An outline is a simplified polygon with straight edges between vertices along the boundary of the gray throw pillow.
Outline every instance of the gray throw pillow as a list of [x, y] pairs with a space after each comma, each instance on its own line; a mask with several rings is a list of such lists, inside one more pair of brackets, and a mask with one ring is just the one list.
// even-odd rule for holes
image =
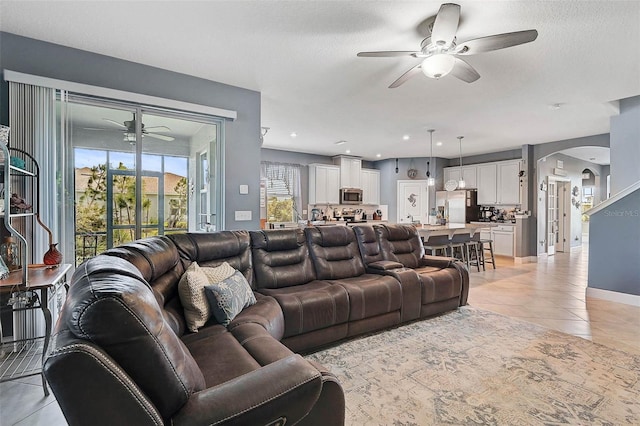
[[256, 303], [256, 299], [244, 275], [237, 270], [233, 275], [215, 284], [205, 286], [205, 294], [208, 301], [211, 312], [219, 323], [226, 326], [245, 308], [250, 306]]

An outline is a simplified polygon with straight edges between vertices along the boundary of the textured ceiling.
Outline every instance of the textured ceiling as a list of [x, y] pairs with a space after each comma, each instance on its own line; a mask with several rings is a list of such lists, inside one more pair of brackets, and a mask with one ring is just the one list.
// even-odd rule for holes
[[[412, 58], [357, 58], [356, 52], [378, 50], [418, 50], [423, 37], [419, 25], [437, 12], [441, 2], [423, 1], [228, 1], [103, 2], [91, 1], [1, 1], [0, 30], [188, 74], [258, 91], [262, 94], [262, 125], [271, 128], [264, 142], [264, 147], [330, 155], [343, 153], [346, 149], [366, 159], [426, 156], [428, 141], [427, 128], [436, 128], [434, 139], [444, 144], [434, 149], [434, 155], [451, 158], [458, 155], [457, 135], [464, 135], [463, 152], [468, 155], [518, 148], [523, 144], [535, 144], [609, 132], [609, 117], [617, 113], [616, 100], [640, 94], [640, 1], [461, 1], [461, 20], [457, 36], [459, 41], [505, 32], [538, 29], [539, 37], [532, 43], [464, 58], [482, 75], [478, 81], [468, 84], [449, 76], [435, 81], [419, 75], [395, 90], [386, 87], [419, 60]], [[551, 104], [562, 104], [559, 109], [550, 109]], [[347, 144], [335, 145], [338, 140], [346, 140]]]

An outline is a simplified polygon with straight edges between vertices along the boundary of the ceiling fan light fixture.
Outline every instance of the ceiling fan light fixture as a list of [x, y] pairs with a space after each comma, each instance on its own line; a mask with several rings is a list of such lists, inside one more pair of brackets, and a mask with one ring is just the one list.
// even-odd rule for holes
[[136, 134], [134, 133], [125, 132], [124, 135], [123, 141], [132, 144], [132, 145], [136, 143]]
[[455, 57], [451, 55], [443, 53], [438, 53], [424, 59], [421, 65], [421, 69], [425, 76], [431, 78], [438, 79], [450, 73], [455, 65]]

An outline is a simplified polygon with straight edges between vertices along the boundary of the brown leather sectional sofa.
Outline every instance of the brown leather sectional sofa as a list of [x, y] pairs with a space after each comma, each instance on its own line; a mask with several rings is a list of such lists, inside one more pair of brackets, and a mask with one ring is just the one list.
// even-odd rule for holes
[[[462, 264], [447, 258], [426, 257], [416, 230], [410, 226], [397, 225], [309, 227], [303, 230], [241, 231], [178, 234], [141, 240], [108, 250], [79, 266], [73, 276], [66, 301], [57, 324], [44, 367], [46, 376], [69, 424], [278, 425], [339, 425], [344, 423], [344, 395], [338, 380], [323, 367], [309, 362], [294, 352], [305, 352], [352, 336], [449, 311], [467, 303], [468, 272]], [[177, 286], [187, 267], [196, 260], [200, 266], [216, 266], [225, 261], [243, 274], [254, 290], [257, 303], [245, 309], [226, 327], [211, 320], [196, 333], [188, 333]]]

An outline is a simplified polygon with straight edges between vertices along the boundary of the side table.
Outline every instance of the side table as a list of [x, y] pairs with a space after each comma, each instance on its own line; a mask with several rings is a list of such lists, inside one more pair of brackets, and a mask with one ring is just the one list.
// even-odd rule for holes
[[[14, 314], [13, 321], [23, 314], [26, 332], [24, 336], [13, 336], [11, 340], [5, 340], [0, 322], [0, 382], [3, 382], [29, 376], [41, 375], [45, 396], [50, 395], [42, 367], [47, 352], [52, 330], [52, 314], [49, 308], [50, 297], [55, 295], [64, 288], [66, 293], [66, 276], [72, 267], [69, 263], [55, 266], [39, 265], [29, 265], [28, 281], [25, 285], [22, 281], [23, 274], [21, 270], [12, 271], [7, 278], [0, 280], [0, 293], [10, 293], [9, 305], [0, 306], [0, 310], [11, 310]], [[27, 311], [38, 310], [42, 311], [45, 323], [44, 328], [44, 336], [37, 335], [36, 321], [29, 321], [26, 315]]]

